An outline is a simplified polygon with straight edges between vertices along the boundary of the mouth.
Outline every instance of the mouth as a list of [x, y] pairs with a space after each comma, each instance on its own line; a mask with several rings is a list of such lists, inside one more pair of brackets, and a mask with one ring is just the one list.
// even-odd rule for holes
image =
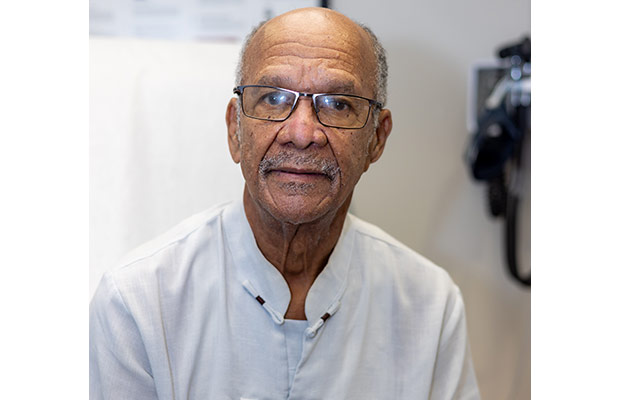
[[316, 170], [303, 168], [276, 168], [271, 170], [267, 171], [267, 174], [278, 180], [289, 182], [294, 182], [307, 183], [316, 182], [324, 179], [331, 180], [325, 173]]
[[266, 172], [271, 172], [287, 174], [304, 175], [327, 176], [325, 172], [315, 169], [311, 168], [295, 167], [281, 167], [277, 168], [274, 168]]
[[316, 158], [305, 156], [293, 156], [285, 153], [274, 157], [267, 157], [262, 160], [259, 166], [260, 174], [264, 177], [270, 176], [279, 177], [286, 179], [311, 181], [318, 179], [327, 179], [332, 182], [339, 175], [339, 167], [334, 161], [325, 159]]

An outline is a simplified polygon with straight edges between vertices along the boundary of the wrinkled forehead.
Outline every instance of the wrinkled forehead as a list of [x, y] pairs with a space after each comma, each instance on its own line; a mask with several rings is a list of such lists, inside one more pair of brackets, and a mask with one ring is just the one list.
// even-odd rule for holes
[[376, 63], [370, 39], [365, 31], [349, 19], [338, 13], [313, 10], [309, 11], [285, 14], [266, 23], [257, 33], [246, 53], [246, 69], [243, 75], [254, 83], [270, 84], [270, 81], [297, 81], [301, 86], [288, 88], [300, 90], [333, 91], [332, 86], [351, 87], [349, 91], [370, 95], [374, 92]]

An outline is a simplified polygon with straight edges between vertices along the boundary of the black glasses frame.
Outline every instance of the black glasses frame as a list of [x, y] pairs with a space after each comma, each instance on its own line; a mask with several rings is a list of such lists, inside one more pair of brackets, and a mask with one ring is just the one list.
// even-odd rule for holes
[[[234, 87], [233, 93], [239, 96], [241, 103], [241, 107], [243, 112], [246, 117], [254, 119], [276, 122], [283, 122], [291, 116], [297, 106], [300, 97], [309, 97], [312, 99], [313, 107], [319, 123], [324, 126], [329, 127], [343, 129], [349, 129], [353, 130], [358, 129], [363, 129], [366, 125], [373, 106], [380, 110], [384, 107], [381, 102], [361, 96], [343, 93], [306, 93], [278, 87], [266, 85], [243, 85]], [[316, 98], [319, 96], [326, 96], [324, 95], [337, 96], [346, 96], [353, 97], [365, 100], [369, 102], [369, 106], [367, 115], [363, 125], [360, 127], [356, 127], [352, 128], [326, 124], [321, 121], [316, 103]], [[272, 89], [281, 90], [295, 95], [295, 99], [290, 111], [286, 117], [275, 119], [261, 118], [248, 115], [245, 111], [243, 103], [243, 90], [248, 87], [270, 88]]]

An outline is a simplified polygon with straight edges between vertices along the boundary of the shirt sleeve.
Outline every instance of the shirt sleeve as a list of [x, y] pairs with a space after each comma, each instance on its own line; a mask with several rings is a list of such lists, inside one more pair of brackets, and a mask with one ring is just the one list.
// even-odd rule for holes
[[448, 299], [436, 362], [430, 400], [479, 400], [480, 398], [467, 337], [464, 303], [459, 289], [455, 286]]
[[90, 304], [89, 333], [90, 337], [89, 350], [89, 362], [90, 400], [114, 400], [121, 399], [144, 400], [153, 400], [158, 399], [145, 347], [138, 328], [110, 274], [105, 274]]

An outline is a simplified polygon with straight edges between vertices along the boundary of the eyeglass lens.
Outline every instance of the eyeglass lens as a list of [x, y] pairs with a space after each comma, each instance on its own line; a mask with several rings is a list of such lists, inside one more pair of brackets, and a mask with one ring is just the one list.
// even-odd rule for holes
[[[315, 106], [318, 118], [322, 124], [337, 127], [354, 129], [363, 127], [367, 119], [370, 107], [368, 100], [348, 95], [334, 95], [327, 94], [315, 96]], [[248, 86], [243, 89], [243, 106], [244, 112], [248, 117], [276, 121], [283, 121], [290, 115], [297, 97], [296, 93], [270, 87]]]

